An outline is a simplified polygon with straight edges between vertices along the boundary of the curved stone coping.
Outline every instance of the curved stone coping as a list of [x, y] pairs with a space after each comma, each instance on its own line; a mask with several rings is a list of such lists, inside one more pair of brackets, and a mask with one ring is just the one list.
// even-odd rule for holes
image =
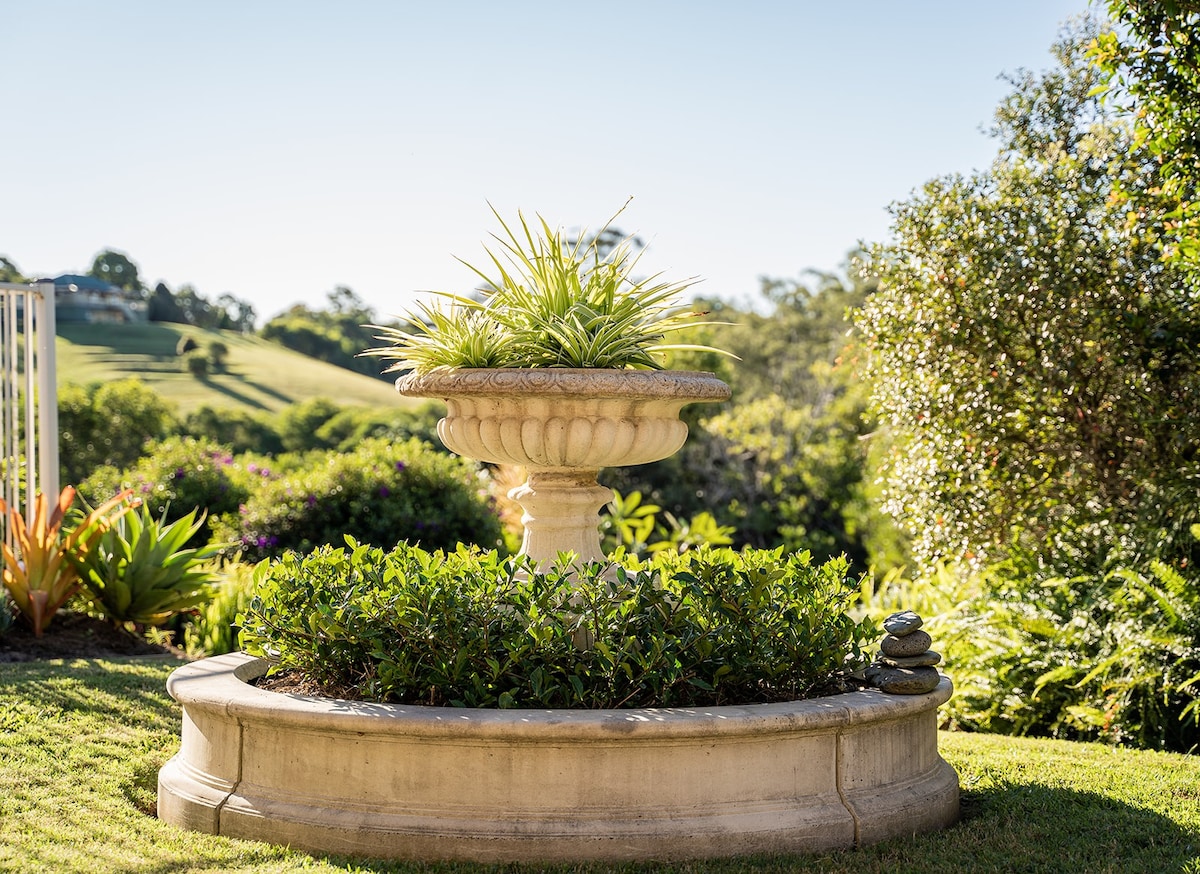
[[432, 736], [442, 739], [465, 738], [494, 741], [526, 739], [532, 735], [545, 740], [611, 739], [622, 736], [712, 737], [758, 735], [767, 732], [839, 727], [897, 720], [930, 710], [949, 700], [954, 687], [945, 676], [937, 688], [923, 695], [905, 696], [866, 690], [827, 697], [772, 704], [686, 708], [652, 708], [609, 710], [563, 710], [462, 708], [374, 703], [267, 691], [250, 684], [267, 673], [268, 661], [239, 652], [188, 663], [171, 674], [166, 685], [171, 697], [195, 711], [212, 711], [239, 718], [251, 718], [299, 728], [327, 725], [332, 719], [344, 731]]
[[586, 396], [600, 398], [663, 400], [676, 399], [684, 403], [725, 401], [730, 397], [730, 387], [710, 373], [687, 371], [667, 371], [558, 368], [509, 368], [477, 369], [464, 368], [439, 370], [425, 374], [404, 376], [396, 381], [397, 391], [407, 396], [440, 398], [461, 397]]

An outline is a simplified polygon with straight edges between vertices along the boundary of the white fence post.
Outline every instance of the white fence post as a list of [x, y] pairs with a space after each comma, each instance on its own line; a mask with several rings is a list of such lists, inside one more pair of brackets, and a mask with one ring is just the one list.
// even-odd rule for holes
[[[0, 283], [0, 467], [0, 496], [9, 507], [23, 508], [27, 520], [31, 521], [35, 495], [42, 490], [52, 501], [59, 493], [58, 425], [55, 350], [56, 321], [54, 283], [44, 282], [31, 285]], [[5, 519], [0, 519], [5, 542], [12, 546], [12, 536]]]

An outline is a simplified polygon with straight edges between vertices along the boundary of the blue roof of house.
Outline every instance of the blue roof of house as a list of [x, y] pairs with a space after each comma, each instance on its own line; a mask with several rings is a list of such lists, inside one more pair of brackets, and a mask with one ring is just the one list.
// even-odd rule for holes
[[51, 279], [56, 286], [64, 286], [75, 285], [79, 290], [102, 291], [119, 290], [116, 286], [92, 276], [72, 274], [64, 274]]

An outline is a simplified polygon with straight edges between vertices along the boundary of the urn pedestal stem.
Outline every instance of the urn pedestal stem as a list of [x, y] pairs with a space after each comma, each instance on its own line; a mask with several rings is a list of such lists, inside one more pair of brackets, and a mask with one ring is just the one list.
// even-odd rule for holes
[[595, 470], [559, 472], [531, 472], [526, 482], [508, 492], [508, 496], [520, 504], [524, 512], [521, 519], [524, 531], [520, 554], [532, 557], [541, 563], [554, 558], [561, 552], [573, 552], [580, 565], [604, 560], [598, 530], [598, 513], [613, 497], [612, 490], [598, 485]]

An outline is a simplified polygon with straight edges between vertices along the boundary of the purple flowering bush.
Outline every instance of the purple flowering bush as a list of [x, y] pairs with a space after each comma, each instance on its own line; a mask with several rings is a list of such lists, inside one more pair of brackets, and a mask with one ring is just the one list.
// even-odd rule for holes
[[281, 475], [262, 479], [234, 518], [223, 521], [219, 536], [240, 542], [247, 561], [278, 556], [289, 549], [305, 552], [326, 544], [340, 544], [348, 534], [363, 543], [390, 548], [402, 540], [430, 549], [454, 549], [460, 541], [495, 549], [504, 543], [499, 518], [489, 504], [473, 466], [415, 439], [402, 442], [369, 438], [350, 453], [317, 453], [306, 457], [308, 465]]
[[191, 547], [202, 545], [212, 538], [213, 528], [220, 516], [236, 516], [240, 506], [249, 499], [255, 479], [232, 454], [229, 447], [207, 439], [175, 436], [148, 445], [144, 456], [129, 470], [121, 471], [109, 466], [98, 468], [78, 486], [79, 492], [90, 505], [95, 506], [125, 488], [133, 489], [134, 497], [142, 500], [155, 518], [164, 518], [169, 524], [197, 509], [207, 512], [205, 523], [188, 542]]

